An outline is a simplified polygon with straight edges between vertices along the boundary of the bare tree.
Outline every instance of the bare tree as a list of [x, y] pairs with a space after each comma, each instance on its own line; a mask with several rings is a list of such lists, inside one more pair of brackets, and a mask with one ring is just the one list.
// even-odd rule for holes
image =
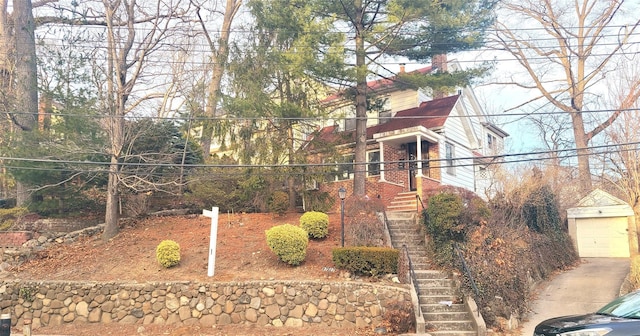
[[[353, 195], [365, 196], [366, 167], [367, 77], [371, 74], [380, 75], [374, 72], [374, 68], [379, 67], [384, 68], [381, 61], [386, 58], [402, 57], [415, 61], [424, 61], [431, 60], [435, 69], [434, 73], [446, 73], [446, 54], [478, 48], [484, 41], [485, 30], [493, 21], [492, 10], [496, 2], [492, 0], [454, 1], [447, 2], [428, 0], [398, 1], [383, 0], [319, 0], [325, 15], [334, 16], [347, 28], [350, 41], [346, 44], [355, 62], [351, 82], [351, 91], [354, 95], [355, 115], [355, 145]], [[456, 82], [451, 75], [449, 83], [429, 86], [437, 90], [447, 87], [454, 87], [468, 84], [469, 77], [473, 76], [470, 72]], [[424, 75], [415, 75], [419, 78], [415, 83], [417, 87], [426, 87]], [[404, 80], [410, 80], [405, 73]], [[431, 78], [431, 84], [437, 83]]]
[[[157, 92], [166, 88], [162, 73], [158, 71], [161, 57], [154, 58], [160, 52], [164, 42], [170, 39], [180, 23], [181, 16], [184, 12], [180, 1], [168, 2], [161, 1], [155, 2], [136, 0], [97, 0], [80, 3], [73, 2], [67, 7], [55, 3], [49, 4], [55, 11], [56, 15], [39, 17], [39, 22], [45, 24], [50, 22], [66, 24], [70, 26], [97, 26], [97, 43], [104, 43], [102, 57], [95, 60], [94, 71], [98, 77], [97, 81], [100, 109], [103, 115], [102, 126], [108, 137], [109, 143], [106, 151], [109, 158], [107, 197], [105, 213], [105, 227], [102, 239], [109, 239], [118, 233], [118, 225], [121, 186], [140, 188], [138, 183], [144, 183], [142, 176], [128, 175], [123, 173], [125, 157], [128, 149], [124, 146], [136, 137], [128, 133], [132, 129], [126, 126], [134, 111], [149, 108], [145, 102], [155, 99], [162, 99], [166, 94]], [[148, 76], [153, 76], [153, 80], [149, 80]]]
[[242, 4], [242, 0], [226, 0], [223, 14], [221, 27], [211, 30], [207, 23], [211, 21], [209, 17], [204, 15], [203, 12], [208, 12], [211, 14], [220, 13], [217, 7], [219, 1], [214, 1], [214, 8], [207, 9], [204, 4], [211, 1], [190, 0], [192, 4], [196, 9], [196, 14], [203, 33], [211, 53], [210, 69], [211, 73], [211, 77], [207, 91], [207, 100], [204, 113], [205, 119], [203, 123], [203, 131], [201, 140], [201, 144], [205, 159], [209, 158], [215, 122], [214, 118], [217, 116], [218, 105], [222, 96], [221, 91], [221, 84], [227, 65], [229, 50], [229, 44], [231, 33], [232, 23]]
[[611, 99], [626, 108], [616, 121], [606, 130], [607, 144], [611, 146], [606, 148], [602, 156], [605, 160], [603, 179], [616, 187], [618, 192], [624, 194], [627, 201], [633, 208], [637, 218], [640, 214], [640, 125], [638, 121], [640, 117], [640, 105], [637, 101], [633, 102], [624, 102], [627, 96], [627, 92], [640, 90], [637, 85], [640, 78], [640, 67], [635, 63], [628, 63], [621, 68], [627, 71], [610, 85]]
[[640, 91], [630, 89], [619, 102], [619, 106], [611, 106], [612, 113], [600, 118], [590, 118], [589, 111], [599, 104], [602, 81], [616, 71], [616, 61], [627, 53], [633, 35], [640, 22], [636, 16], [627, 16], [628, 22], [624, 21], [625, 0], [611, 1], [587, 0], [566, 1], [544, 0], [515, 0], [501, 2], [501, 19], [496, 24], [496, 32], [491, 45], [494, 49], [509, 52], [516, 60], [526, 75], [515, 75], [504, 84], [517, 85], [523, 88], [537, 90], [540, 94], [529, 101], [546, 100], [559, 110], [567, 113], [570, 117], [577, 155], [580, 182], [582, 191], [587, 192], [592, 185], [588, 146], [591, 140], [614, 122], [627, 104], [640, 98]]

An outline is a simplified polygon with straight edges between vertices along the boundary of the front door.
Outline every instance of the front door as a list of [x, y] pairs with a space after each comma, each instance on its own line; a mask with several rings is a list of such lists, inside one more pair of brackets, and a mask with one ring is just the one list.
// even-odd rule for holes
[[[417, 191], [416, 175], [418, 170], [417, 160], [418, 162], [417, 149], [417, 142], [407, 143], [407, 151], [406, 155], [408, 159], [408, 165], [409, 181], [410, 191]], [[421, 152], [422, 166], [422, 174], [425, 176], [429, 176], [430, 169], [429, 156], [429, 143], [426, 141], [422, 141], [421, 146], [422, 154]]]

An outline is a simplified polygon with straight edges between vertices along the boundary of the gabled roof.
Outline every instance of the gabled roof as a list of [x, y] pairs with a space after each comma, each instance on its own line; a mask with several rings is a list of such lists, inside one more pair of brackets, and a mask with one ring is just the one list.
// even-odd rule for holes
[[[380, 93], [388, 91], [392, 91], [398, 83], [398, 75], [388, 77], [370, 81], [367, 82], [367, 86], [368, 90], [374, 93]], [[323, 103], [330, 103], [342, 99], [346, 91], [342, 91], [337, 93], [333, 94], [322, 100]], [[432, 70], [432, 66], [428, 66], [407, 72], [409, 74], [429, 74]]]
[[592, 191], [586, 196], [579, 201], [576, 207], [590, 207], [607, 206], [628, 205], [627, 203], [600, 189], [596, 187], [596, 189]]
[[[455, 95], [447, 97], [424, 102], [418, 107], [404, 110], [397, 112], [388, 122], [368, 127], [367, 130], [367, 139], [372, 139], [374, 134], [389, 132], [420, 126], [430, 129], [437, 129], [443, 127], [448, 117], [458, 101], [460, 95]], [[321, 141], [324, 143], [345, 144], [355, 142], [355, 130], [344, 131], [340, 132], [337, 125], [325, 127], [318, 131], [313, 141]]]

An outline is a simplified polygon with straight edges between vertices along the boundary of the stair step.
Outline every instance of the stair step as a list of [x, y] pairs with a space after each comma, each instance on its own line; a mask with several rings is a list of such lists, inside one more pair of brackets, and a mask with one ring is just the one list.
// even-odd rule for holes
[[459, 296], [455, 295], [431, 295], [427, 296], [421, 295], [419, 297], [419, 301], [420, 305], [440, 305], [446, 306], [448, 305], [443, 303], [445, 302], [461, 302]]
[[448, 330], [442, 331], [432, 331], [428, 330], [428, 334], [432, 336], [477, 336], [477, 332], [475, 331], [446, 331]]
[[387, 209], [398, 209], [402, 207], [406, 212], [399, 211], [387, 212], [387, 225], [391, 238], [391, 242], [394, 247], [403, 250], [409, 255], [416, 279], [418, 299], [421, 312], [425, 319], [427, 331], [431, 336], [476, 336], [475, 327], [465, 305], [461, 303], [461, 297], [457, 287], [457, 282], [449, 277], [449, 273], [431, 269], [433, 265], [428, 251], [425, 245], [424, 232], [416, 220], [416, 206], [415, 193], [409, 193], [397, 197]]
[[433, 328], [437, 331], [473, 331], [474, 327], [472, 321], [469, 320], [465, 321], [430, 321], [426, 324]]
[[417, 279], [446, 279], [448, 278], [446, 274], [446, 273], [440, 271], [432, 270], [415, 270], [416, 275]]
[[455, 303], [450, 305], [438, 303], [426, 303], [424, 304], [420, 304], [421, 310], [423, 314], [434, 313], [441, 313], [462, 312], [466, 312], [466, 307], [461, 303]]
[[424, 287], [419, 287], [419, 291], [418, 295], [421, 296], [431, 297], [436, 296], [441, 297], [445, 296], [450, 297], [456, 297], [456, 292], [458, 291], [454, 288], [450, 287], [440, 287], [430, 286], [426, 286]]
[[454, 311], [452, 312], [435, 312], [427, 313], [423, 314], [425, 321], [471, 321], [471, 319], [468, 312], [464, 311]]
[[441, 278], [443, 279], [417, 279], [418, 284], [420, 288], [439, 287], [452, 287], [456, 284], [455, 283], [452, 279], [445, 278]]

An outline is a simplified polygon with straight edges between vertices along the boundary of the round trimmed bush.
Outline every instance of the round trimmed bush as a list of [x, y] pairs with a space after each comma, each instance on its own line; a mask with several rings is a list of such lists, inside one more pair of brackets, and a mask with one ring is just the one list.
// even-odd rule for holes
[[303, 214], [300, 219], [300, 227], [306, 231], [307, 231], [309, 237], [313, 239], [319, 239], [327, 237], [329, 232], [328, 228], [329, 222], [329, 216], [321, 212], [311, 211]]
[[277, 255], [279, 259], [288, 264], [293, 265], [298, 265], [305, 259], [308, 242], [308, 232], [301, 228], [290, 224], [285, 224], [281, 225], [275, 226], [265, 231], [266, 235], [267, 243], [272, 252]]
[[178, 243], [172, 240], [164, 240], [156, 247], [156, 258], [160, 265], [166, 268], [169, 268], [177, 265], [180, 261], [180, 247]]

